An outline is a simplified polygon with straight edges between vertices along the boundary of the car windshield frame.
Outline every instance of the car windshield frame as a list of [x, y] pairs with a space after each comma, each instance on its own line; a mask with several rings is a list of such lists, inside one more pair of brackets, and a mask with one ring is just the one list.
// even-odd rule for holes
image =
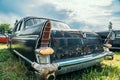
[[[35, 18], [36, 17], [32, 18], [29, 18], [24, 21], [26, 22], [31, 19], [37, 19], [37, 21], [39, 21], [39, 20], [40, 19], [40, 21], [42, 21], [42, 22], [38, 22], [36, 23], [39, 24], [45, 22], [48, 20], [50, 20], [50, 21], [52, 25], [51, 30], [71, 30], [70, 26], [65, 23], [61, 21], [51, 19], [45, 18]], [[35, 24], [31, 26], [37, 25]], [[25, 25], [24, 28], [26, 25], [25, 23]], [[56, 26], [56, 27], [55, 28], [55, 26]]]

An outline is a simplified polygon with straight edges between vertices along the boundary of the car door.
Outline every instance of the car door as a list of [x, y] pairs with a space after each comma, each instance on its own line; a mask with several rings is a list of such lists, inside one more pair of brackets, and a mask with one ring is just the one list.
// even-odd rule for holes
[[18, 48], [19, 45], [20, 47], [19, 43], [19, 39], [17, 38], [19, 38], [20, 30], [22, 25], [22, 21], [18, 22], [15, 26], [15, 28], [14, 28], [11, 36], [11, 40], [12, 44], [11, 47], [13, 50], [17, 50]]
[[22, 23], [19, 27], [19, 24], [18, 27], [14, 32], [14, 36], [12, 40], [13, 44], [13, 49], [15, 50], [24, 56], [32, 61], [36, 61], [34, 62], [38, 61], [36, 60], [36, 56], [35, 51], [37, 43], [38, 42], [41, 35], [42, 29], [46, 20], [38, 18], [31, 18], [23, 20], [22, 19]]
[[27, 28], [33, 25], [33, 23], [31, 23], [32, 19], [31, 19], [25, 22], [23, 21], [25, 20], [20, 21], [15, 27], [13, 34], [12, 42], [12, 46], [13, 50], [14, 50], [19, 53], [21, 54], [32, 61], [36, 61], [36, 56], [35, 58], [34, 50], [36, 43], [36, 38], [37, 40], [36, 36], [35, 36], [29, 33], [32, 33], [33, 30], [30, 31], [26, 31], [29, 29], [30, 30], [30, 28]]

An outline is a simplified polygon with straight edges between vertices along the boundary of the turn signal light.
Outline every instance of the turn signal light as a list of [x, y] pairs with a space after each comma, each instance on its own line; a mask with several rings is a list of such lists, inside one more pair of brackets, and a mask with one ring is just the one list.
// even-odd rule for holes
[[46, 48], [42, 48], [38, 50], [37, 49], [37, 53], [41, 55], [49, 55], [54, 53], [54, 50], [53, 49], [49, 47], [44, 47]]

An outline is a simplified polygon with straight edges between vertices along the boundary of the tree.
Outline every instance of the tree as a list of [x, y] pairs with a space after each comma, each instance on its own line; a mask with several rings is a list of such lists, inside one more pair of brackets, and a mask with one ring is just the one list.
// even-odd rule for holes
[[7, 31], [7, 34], [10, 29], [10, 24], [0, 24], [0, 32], [1, 34], [5, 34]]
[[112, 29], [112, 22], [109, 22], [108, 28], [110, 32]]

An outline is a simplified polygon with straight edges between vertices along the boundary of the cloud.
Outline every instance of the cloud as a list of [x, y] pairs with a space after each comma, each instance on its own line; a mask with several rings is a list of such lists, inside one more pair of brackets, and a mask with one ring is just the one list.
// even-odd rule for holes
[[[46, 17], [58, 19], [63, 20], [67, 18], [68, 16], [69, 11], [65, 9], [57, 10], [55, 6], [56, 5], [46, 3], [46, 4], [39, 6], [34, 8], [33, 10], [37, 12], [30, 14], [31, 15], [43, 16], [44, 15]], [[47, 6], [46, 7], [46, 5], [47, 5]]]
[[11, 14], [7, 15], [3, 14], [0, 13], [0, 24], [4, 23], [8, 23], [12, 25], [10, 26], [13, 27], [14, 23], [16, 20], [17, 19], [21, 18], [17, 15], [13, 14]]
[[111, 21], [113, 22], [114, 29], [119, 29], [120, 14], [120, 1], [118, 0], [90, 0], [92, 1], [86, 0], [53, 0], [32, 0], [12, 0], [14, 1], [6, 0], [1, 0], [0, 3], [0, 5], [3, 7], [0, 7], [0, 19], [2, 16], [2, 21], [0, 21], [0, 22], [4, 22], [5, 21], [10, 22], [13, 26], [13, 21], [16, 19], [18, 19], [25, 16], [35, 16], [46, 17], [60, 20], [64, 21], [68, 24], [73, 28], [76, 28], [82, 30], [87, 30], [92, 31], [99, 30], [107, 30], [107, 26], [110, 20]]

